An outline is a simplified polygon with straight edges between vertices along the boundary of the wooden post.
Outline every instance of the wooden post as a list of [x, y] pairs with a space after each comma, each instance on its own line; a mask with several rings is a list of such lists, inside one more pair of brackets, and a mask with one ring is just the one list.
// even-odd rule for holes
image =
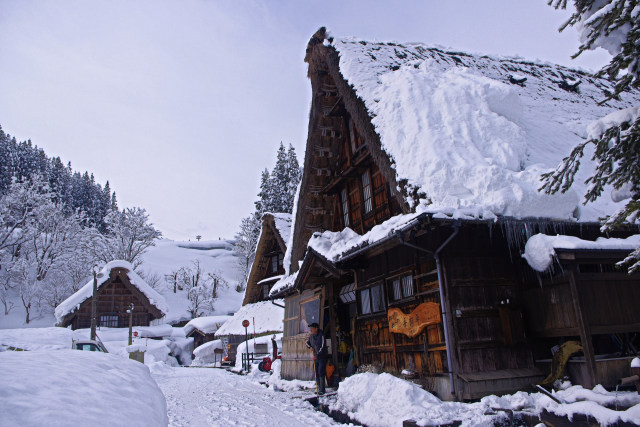
[[335, 367], [338, 367], [337, 352], [337, 332], [336, 330], [338, 322], [337, 323], [335, 305], [336, 304], [335, 297], [334, 283], [327, 284], [328, 289], [327, 296], [329, 303], [329, 313], [331, 333], [332, 353], [331, 357], [333, 361]]
[[128, 341], [128, 345], [132, 345], [132, 333], [134, 305], [135, 304], [131, 303], [130, 306], [129, 310], [127, 310], [129, 313], [129, 328]]
[[93, 269], [93, 287], [92, 294], [91, 315], [91, 319], [90, 340], [96, 340], [97, 312], [97, 277], [96, 266]]
[[569, 276], [570, 286], [574, 309], [576, 314], [580, 336], [580, 338], [584, 353], [587, 371], [587, 379], [588, 383], [584, 385], [587, 388], [592, 388], [596, 385], [595, 364], [595, 358], [589, 323], [587, 318], [582, 310], [582, 305], [579, 293], [577, 288], [576, 277], [577, 270], [575, 265], [571, 265], [569, 271]]

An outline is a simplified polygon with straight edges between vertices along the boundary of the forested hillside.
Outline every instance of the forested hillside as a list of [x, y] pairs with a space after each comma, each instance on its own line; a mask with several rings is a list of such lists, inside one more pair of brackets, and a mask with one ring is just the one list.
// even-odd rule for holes
[[81, 173], [73, 170], [70, 162], [65, 165], [59, 157], [49, 157], [43, 149], [34, 144], [29, 140], [20, 142], [10, 135], [4, 132], [0, 125], [0, 195], [4, 195], [8, 192], [12, 182], [30, 182], [34, 176], [38, 176], [48, 183], [51, 192], [55, 195], [55, 199], [63, 204], [67, 213], [78, 210], [84, 211], [86, 217], [87, 225], [96, 226], [104, 232], [104, 219], [110, 209], [117, 209], [116, 193], [111, 190], [108, 180], [103, 186], [95, 181], [93, 174], [88, 172]]

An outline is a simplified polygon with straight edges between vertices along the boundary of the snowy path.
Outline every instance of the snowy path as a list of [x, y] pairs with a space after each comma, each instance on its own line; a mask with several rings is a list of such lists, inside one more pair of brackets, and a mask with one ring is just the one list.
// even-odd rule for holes
[[249, 378], [236, 375], [220, 369], [192, 368], [164, 368], [152, 369], [152, 375], [165, 395], [170, 426], [264, 426], [269, 425], [281, 427], [290, 426], [318, 426], [337, 425], [334, 421], [323, 413], [314, 410], [310, 404], [300, 399], [293, 398], [294, 393], [275, 392], [250, 380]]

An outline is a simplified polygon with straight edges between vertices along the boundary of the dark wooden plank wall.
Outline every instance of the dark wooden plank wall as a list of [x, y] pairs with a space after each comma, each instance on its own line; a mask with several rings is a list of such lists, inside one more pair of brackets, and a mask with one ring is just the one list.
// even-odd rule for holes
[[[442, 324], [429, 326], [420, 336], [410, 338], [402, 334], [390, 333], [386, 309], [383, 313], [371, 316], [359, 316], [356, 325], [356, 342], [360, 364], [375, 364], [388, 371], [399, 372], [404, 369], [414, 369], [423, 374], [433, 374], [447, 371], [446, 360], [446, 348]], [[408, 314], [423, 302], [440, 302], [437, 277], [433, 258], [406, 246], [398, 246], [368, 260], [367, 267], [358, 273], [358, 290], [375, 283], [383, 282], [387, 302], [392, 307], [397, 307]], [[391, 283], [388, 279], [405, 274], [412, 274], [416, 292], [414, 296], [398, 302], [391, 302]]]
[[505, 240], [500, 232], [489, 234], [489, 227], [461, 227], [459, 234], [444, 251], [442, 258], [446, 276], [459, 372], [481, 372], [534, 367], [532, 353], [526, 342], [522, 304], [520, 293], [521, 286]]
[[[127, 311], [132, 302], [134, 305], [133, 326], [149, 326], [152, 317], [143, 303], [121, 282], [115, 282], [113, 281], [98, 288], [97, 313], [97, 320], [99, 325], [101, 315], [118, 315], [118, 327], [128, 327], [129, 321], [129, 315]], [[76, 317], [73, 322], [73, 329], [87, 328], [91, 326], [91, 304], [89, 300], [89, 303], [82, 306], [77, 312]]]

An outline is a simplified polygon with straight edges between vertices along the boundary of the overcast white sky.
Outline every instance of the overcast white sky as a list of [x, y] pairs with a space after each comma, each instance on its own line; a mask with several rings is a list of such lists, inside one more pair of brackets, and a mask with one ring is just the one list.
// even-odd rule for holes
[[569, 59], [579, 46], [575, 30], [556, 31], [570, 13], [552, 9], [545, 0], [302, 1], [202, 1], [63, 1], [0, 0], [0, 126], [20, 140], [30, 139], [52, 156], [59, 156], [77, 170], [93, 172], [100, 184], [109, 179], [122, 207], [143, 206], [166, 238], [179, 239], [233, 237], [241, 218], [251, 212], [258, 190], [260, 170], [273, 167], [278, 143], [293, 144], [302, 163], [311, 93], [303, 59], [307, 40], [321, 26], [326, 26], [334, 36], [352, 35], [368, 40], [418, 41], [478, 53], [517, 56], [597, 70], [610, 58], [603, 52], [589, 53], [575, 60]]

